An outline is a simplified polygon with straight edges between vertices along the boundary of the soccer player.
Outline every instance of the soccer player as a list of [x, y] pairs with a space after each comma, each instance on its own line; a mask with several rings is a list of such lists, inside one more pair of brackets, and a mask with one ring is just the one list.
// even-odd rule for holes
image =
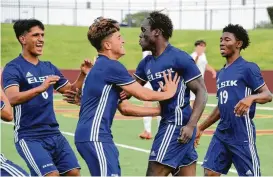
[[[143, 51], [147, 50], [152, 51], [152, 55], [145, 57], [139, 64], [136, 71], [135, 76], [138, 82], [142, 85], [149, 81], [155, 91], [159, 89], [158, 82], [164, 82], [162, 73], [164, 73], [167, 69], [173, 73], [178, 72], [181, 77], [177, 91], [173, 98], [164, 101], [160, 101], [161, 109], [161, 115], [162, 119], [160, 123], [159, 129], [155, 137], [150, 154], [148, 167], [146, 175], [149, 176], [166, 176], [170, 174], [181, 176], [195, 176], [196, 172], [196, 166], [197, 154], [194, 148], [194, 139], [196, 131], [196, 126], [206, 105], [207, 97], [207, 93], [202, 76], [192, 57], [185, 52], [176, 48], [169, 43], [169, 39], [172, 35], [173, 27], [171, 19], [165, 14], [158, 12], [152, 12], [144, 21], [141, 27], [140, 39], [139, 43], [141, 46]], [[191, 89], [196, 95], [196, 100], [194, 104], [193, 110], [191, 109], [189, 99]]]
[[230, 24], [224, 28], [220, 41], [220, 52], [223, 57], [226, 58], [226, 64], [217, 74], [217, 92], [218, 104], [206, 120], [199, 125], [195, 143], [197, 145], [203, 131], [220, 119], [220, 121], [213, 136], [203, 163], [205, 176], [219, 176], [222, 174], [227, 174], [232, 164], [234, 165], [237, 170], [239, 176], [260, 176], [260, 164], [256, 146], [256, 138], [255, 127], [253, 120], [255, 113], [256, 103], [264, 104], [268, 102], [272, 101], [272, 95], [269, 90], [264, 81], [259, 68], [257, 64], [245, 60], [240, 54], [241, 50], [247, 48], [250, 44], [248, 33], [242, 26]]
[[[208, 63], [205, 52], [207, 43], [203, 40], [198, 40], [194, 43], [195, 49], [195, 50], [191, 55], [199, 69], [204, 79], [204, 75], [206, 70], [210, 72], [211, 72], [213, 78], [217, 77], [216, 76], [216, 72], [214, 68], [208, 64]], [[191, 107], [193, 106], [195, 98], [195, 94], [192, 92], [190, 92], [190, 101]]]
[[[0, 167], [1, 171], [0, 172], [0, 176], [23, 176], [21, 177], [29, 176], [27, 172], [20, 167], [9, 160], [5, 158], [5, 157], [1, 152], [0, 157]], [[13, 120], [12, 111], [11, 105], [10, 104], [6, 96], [1, 88], [0, 87], [1, 93], [1, 119], [4, 121], [9, 122]]]
[[117, 60], [125, 54], [124, 41], [119, 31], [119, 26], [117, 25], [117, 21], [110, 19], [100, 19], [99, 21], [95, 21], [90, 27], [88, 33], [88, 40], [97, 51], [98, 53], [98, 57], [93, 67], [86, 77], [83, 88], [81, 100], [80, 116], [75, 133], [75, 143], [78, 151], [87, 164], [92, 176], [120, 176], [121, 172], [119, 164], [119, 153], [113, 141], [113, 137], [111, 131], [112, 122], [117, 108], [119, 107], [120, 112], [123, 114], [129, 113], [134, 116], [154, 116], [160, 114], [160, 109], [156, 108], [142, 108], [135, 106], [132, 108], [128, 102], [128, 100], [120, 103], [119, 98], [120, 93], [122, 90], [141, 100], [148, 101], [157, 101], [170, 99], [175, 94], [177, 87], [179, 77], [176, 74], [172, 81], [171, 71], [168, 72], [168, 77], [164, 71], [164, 76], [166, 84], [164, 87], [160, 85], [164, 92], [156, 92], [143, 87], [135, 81], [135, 79], [129, 74], [127, 69]]
[[45, 61], [40, 61], [39, 56], [43, 54], [44, 38], [44, 26], [40, 21], [33, 19], [28, 20], [20, 20], [15, 23], [13, 27], [17, 38], [22, 47], [22, 51], [20, 55], [7, 64], [3, 72], [3, 83], [5, 92], [10, 102], [14, 107], [14, 112], [15, 122], [14, 133], [16, 148], [21, 157], [25, 160], [30, 170], [32, 176], [57, 176], [61, 175], [76, 176], [80, 176], [80, 167], [75, 155], [66, 139], [61, 133], [55, 115], [53, 107], [53, 90], [63, 93], [66, 90], [81, 88], [86, 72], [92, 66], [89, 61], [85, 61], [81, 66], [81, 72], [76, 82], [72, 84], [68, 82], [57, 68], [51, 62]]
[[[142, 139], [146, 139], [148, 140], [153, 138], [152, 135], [151, 129], [152, 127], [152, 117], [150, 116], [146, 116], [144, 117], [143, 118], [144, 128], [144, 132], [143, 132], [138, 136]], [[151, 51], [144, 51], [142, 52], [143, 56], [142, 59], [146, 57], [148, 55], [152, 55]], [[152, 102], [144, 102], [144, 107], [153, 107]], [[148, 81], [144, 86], [145, 88], [149, 88], [149, 89], [153, 90], [151, 85]], [[161, 118], [162, 117], [158, 116], [157, 117], [158, 127], [161, 119]]]

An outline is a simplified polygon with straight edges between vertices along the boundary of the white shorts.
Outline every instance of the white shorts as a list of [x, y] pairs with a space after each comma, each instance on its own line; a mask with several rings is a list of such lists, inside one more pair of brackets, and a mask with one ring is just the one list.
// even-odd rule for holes
[[191, 91], [190, 92], [190, 101], [194, 101], [196, 98], [195, 94]]

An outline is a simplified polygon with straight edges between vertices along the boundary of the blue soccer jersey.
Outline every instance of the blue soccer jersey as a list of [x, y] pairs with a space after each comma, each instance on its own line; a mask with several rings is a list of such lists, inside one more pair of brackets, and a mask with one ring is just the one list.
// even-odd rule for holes
[[3, 101], [1, 99], [1, 111], [5, 106], [5, 105]]
[[234, 112], [234, 109], [237, 103], [242, 99], [252, 94], [255, 94], [258, 89], [262, 87], [265, 83], [262, 76], [259, 68], [256, 64], [249, 62], [245, 61], [241, 56], [229, 66], [221, 69], [217, 75], [217, 89], [218, 107], [220, 111], [220, 121], [217, 127], [215, 134], [217, 137], [226, 142], [236, 144], [248, 143], [252, 144], [255, 143], [255, 128], [254, 124], [252, 120], [255, 114], [256, 103], [252, 104], [246, 116], [237, 117]]
[[154, 56], [150, 55], [146, 57], [140, 62], [134, 75], [141, 80], [150, 82], [152, 86], [153, 90], [160, 90], [159, 82], [164, 82], [163, 73], [168, 74], [168, 70], [171, 70], [173, 77], [176, 71], [180, 75], [181, 79], [179, 83], [177, 91], [173, 98], [164, 101], [160, 101], [162, 121], [164, 121], [178, 125], [186, 125], [189, 120], [192, 111], [189, 103], [190, 91], [186, 84], [191, 81], [201, 76], [201, 74], [192, 57], [185, 52], [178, 49], [174, 47], [169, 44], [163, 53], [159, 57], [155, 58]]
[[68, 83], [68, 80], [64, 78], [60, 71], [53, 65], [49, 62], [45, 61], [41, 61], [36, 65], [33, 64], [24, 59], [22, 55], [19, 56], [7, 64], [4, 69], [3, 74], [3, 80], [4, 90], [11, 86], [18, 86], [20, 92], [23, 92], [32, 89], [41, 85], [48, 76], [52, 75], [56, 75], [60, 77], [60, 79], [54, 86], [50, 86], [46, 91], [27, 101], [14, 107], [15, 135], [15, 143], [20, 139], [28, 137], [42, 137], [50, 135], [59, 133], [59, 126], [56, 119], [53, 107], [53, 90], [56, 89], [57, 90], [64, 86]]
[[75, 135], [75, 142], [85, 142], [89, 141], [108, 142], [113, 142], [112, 138], [111, 129], [112, 122], [118, 105], [119, 98], [119, 94], [121, 90], [120, 86], [131, 84], [135, 81], [131, 76], [123, 65], [119, 62], [115, 60], [112, 60], [103, 55], [99, 55], [94, 66], [93, 67], [86, 77], [83, 87], [81, 102], [80, 115]]

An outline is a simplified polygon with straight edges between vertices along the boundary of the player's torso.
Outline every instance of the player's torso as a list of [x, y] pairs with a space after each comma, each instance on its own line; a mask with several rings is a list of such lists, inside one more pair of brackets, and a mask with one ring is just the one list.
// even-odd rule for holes
[[112, 84], [110, 84], [105, 80], [107, 67], [110, 63], [104, 60], [97, 60], [96, 63], [86, 77], [84, 82], [81, 101], [80, 118], [77, 127], [75, 138], [76, 142], [93, 141], [102, 141], [100, 142], [108, 141], [112, 141], [111, 128], [112, 123], [118, 104], [120, 88]]
[[204, 75], [206, 68], [207, 62], [205, 54], [203, 53], [198, 59], [196, 63], [196, 64], [200, 71], [203, 77], [204, 77]]
[[[32, 98], [32, 99], [14, 107], [15, 129], [15, 139], [16, 141], [19, 132], [19, 137], [37, 136], [41, 136], [53, 133], [59, 133], [58, 124], [55, 117], [53, 106], [53, 86], [50, 86], [46, 91]], [[55, 73], [51, 66], [48, 62], [39, 61], [38, 65], [34, 65], [22, 59], [18, 59], [16, 63], [20, 74], [19, 87], [20, 92], [22, 92], [35, 88], [39, 86], [44, 82], [47, 77], [51, 75], [55, 75]]]
[[[163, 122], [170, 123], [174, 123], [178, 125], [184, 125], [187, 123], [191, 113], [191, 110], [189, 104], [189, 90], [186, 86], [183, 79], [183, 76], [179, 76], [181, 77], [179, 85], [177, 89], [176, 93], [173, 98], [164, 101], [160, 101], [161, 108], [162, 114], [161, 113]], [[175, 74], [176, 69], [175, 62], [175, 56], [168, 54], [170, 53], [165, 53], [165, 56], [164, 54], [156, 59], [152, 56], [151, 55], [149, 61], [148, 59], [144, 69], [149, 82], [150, 82], [154, 91], [161, 91], [159, 84], [159, 82], [163, 82], [163, 86], [165, 84], [163, 74], [164, 72], [167, 76], [168, 75], [168, 71], [171, 71], [172, 77], [173, 78]]]
[[255, 103], [251, 107], [248, 116], [237, 117], [234, 112], [234, 109], [237, 103], [248, 95], [252, 94], [252, 90], [248, 87], [246, 82], [244, 78], [245, 78], [245, 74], [244, 61], [240, 60], [241, 61], [236, 61], [228, 67], [223, 69], [219, 71], [217, 79], [217, 89], [218, 107], [220, 111], [220, 121], [217, 128], [216, 134], [220, 136], [229, 142], [236, 143], [244, 143], [248, 142], [248, 133], [251, 128], [251, 131], [255, 130], [254, 123], [253, 125], [252, 119], [255, 113]]

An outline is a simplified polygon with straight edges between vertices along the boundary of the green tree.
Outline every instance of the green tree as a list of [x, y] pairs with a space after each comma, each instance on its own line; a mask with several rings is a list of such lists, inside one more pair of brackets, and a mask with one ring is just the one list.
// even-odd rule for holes
[[270, 18], [272, 25], [273, 23], [273, 6], [267, 8], [268, 14]]
[[142, 22], [143, 22], [144, 19], [148, 16], [150, 12], [148, 11], [142, 11], [132, 14], [127, 14], [124, 20], [123, 19], [123, 23], [127, 23], [129, 25], [127, 26], [136, 27], [140, 27]]

